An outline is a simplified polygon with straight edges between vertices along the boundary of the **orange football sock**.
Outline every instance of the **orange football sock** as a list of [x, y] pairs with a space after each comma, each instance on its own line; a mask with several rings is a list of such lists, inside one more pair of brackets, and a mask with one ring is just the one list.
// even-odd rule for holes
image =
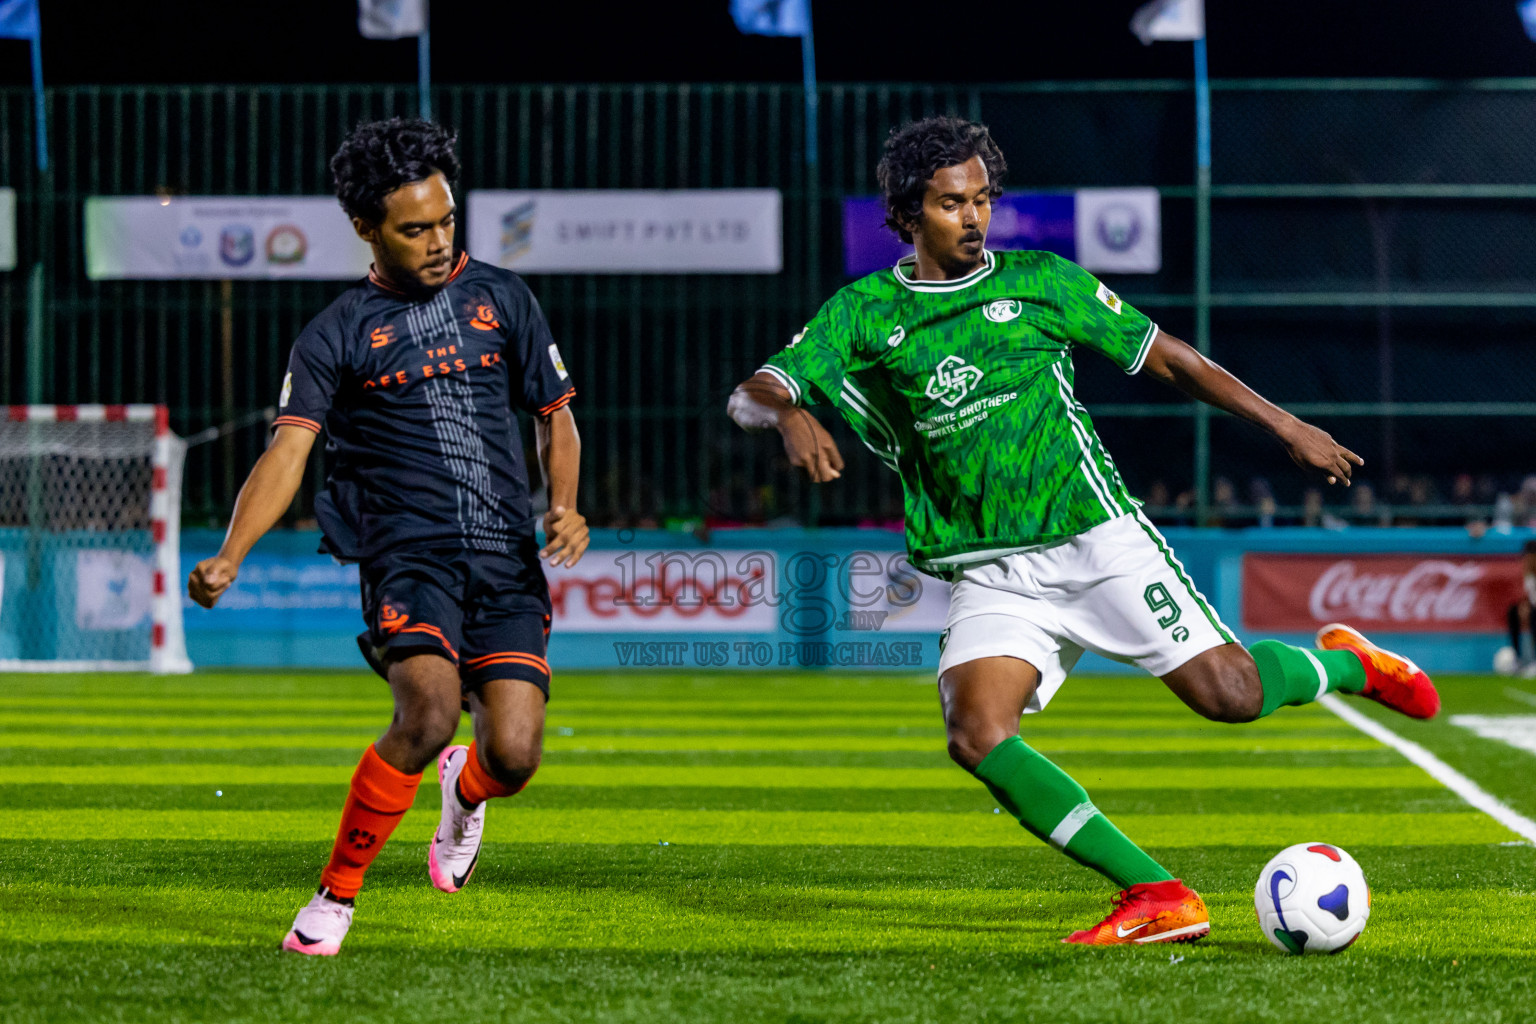
[[365, 751], [354, 773], [330, 859], [321, 876], [321, 883], [337, 896], [345, 898], [355, 897], [362, 884], [365, 871], [380, 851], [405, 812], [411, 807], [421, 778], [420, 774], [408, 775], [385, 762], [371, 744]]
[[486, 771], [479, 761], [476, 745], [472, 742], [469, 747], [467, 761], [459, 776], [457, 783], [458, 796], [467, 807], [474, 807], [489, 798], [512, 796], [527, 786], [527, 780], [515, 787], [509, 787], [497, 780]]

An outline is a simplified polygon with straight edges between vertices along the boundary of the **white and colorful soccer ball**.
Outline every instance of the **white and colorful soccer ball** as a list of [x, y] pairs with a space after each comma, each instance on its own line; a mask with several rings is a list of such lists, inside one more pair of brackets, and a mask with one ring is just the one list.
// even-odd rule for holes
[[1513, 647], [1505, 645], [1496, 651], [1493, 661], [1493, 668], [1496, 673], [1503, 676], [1511, 677], [1517, 674], [1520, 668], [1520, 660], [1517, 652]]
[[1339, 952], [1355, 941], [1364, 929], [1370, 914], [1370, 892], [1359, 864], [1344, 850], [1327, 843], [1301, 843], [1282, 850], [1261, 871], [1255, 890], [1255, 909], [1260, 927], [1273, 946], [1294, 955]]

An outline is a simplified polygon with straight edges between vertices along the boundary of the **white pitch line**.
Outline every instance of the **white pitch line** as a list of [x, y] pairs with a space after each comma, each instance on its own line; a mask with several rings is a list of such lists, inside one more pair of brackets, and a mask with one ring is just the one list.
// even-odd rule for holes
[[1505, 687], [1504, 694], [1509, 698], [1521, 702], [1536, 706], [1536, 695], [1513, 687]]
[[1365, 734], [1393, 748], [1466, 802], [1532, 843], [1536, 843], [1536, 821], [1518, 813], [1481, 788], [1474, 782], [1419, 744], [1407, 740], [1347, 705], [1334, 694], [1327, 694], [1317, 702]]

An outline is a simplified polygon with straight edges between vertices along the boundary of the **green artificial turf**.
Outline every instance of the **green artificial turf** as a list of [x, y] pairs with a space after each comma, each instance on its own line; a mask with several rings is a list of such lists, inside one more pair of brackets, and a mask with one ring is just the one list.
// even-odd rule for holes
[[[1071, 680], [1044, 715], [1024, 720], [1024, 738], [1070, 770], [1120, 826], [1207, 898], [1213, 935], [1199, 945], [1096, 949], [1062, 946], [1059, 937], [1104, 915], [1113, 886], [1031, 838], [945, 757], [931, 678], [816, 674], [560, 674], [555, 683], [545, 764], [526, 794], [491, 806], [485, 848], [473, 883], [454, 897], [431, 889], [424, 849], [438, 812], [433, 772], [369, 875], [343, 954], [331, 960], [278, 954], [277, 944], [315, 885], [357, 755], [389, 717], [385, 688], [366, 675], [203, 674], [177, 679], [102, 676], [0, 677], [0, 1020], [1044, 1021], [1164, 1020], [1522, 1021], [1536, 1010], [1536, 849], [1322, 708], [1287, 709], [1251, 727], [1202, 723], [1151, 679]], [[1338, 957], [1287, 958], [1266, 943], [1253, 919], [1252, 887], [1262, 864], [1281, 847], [1306, 840], [1338, 843], [1357, 857], [1373, 887], [1373, 916], [1359, 943]], [[1536, 814], [1536, 756], [1450, 725], [1450, 714], [1529, 714], [1505, 679], [1441, 679], [1447, 715], [1415, 723], [1355, 700], [1350, 703], [1438, 755], [1523, 814]]]

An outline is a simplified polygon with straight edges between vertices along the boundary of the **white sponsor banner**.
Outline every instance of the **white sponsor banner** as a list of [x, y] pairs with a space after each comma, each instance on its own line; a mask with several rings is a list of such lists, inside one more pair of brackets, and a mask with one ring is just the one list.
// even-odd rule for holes
[[1086, 269], [1096, 272], [1157, 273], [1161, 265], [1160, 211], [1159, 193], [1156, 188], [1127, 188], [1121, 189], [1093, 188], [1075, 192], [1075, 235], [1077, 262]]
[[944, 629], [949, 606], [950, 584], [917, 571], [910, 563], [904, 551], [858, 551], [848, 556], [840, 568], [844, 597], [848, 605], [847, 619], [838, 625], [844, 630], [868, 630], [886, 633], [919, 633], [937, 635]]
[[426, 27], [427, 16], [425, 0], [358, 0], [358, 24], [359, 32], [364, 38], [389, 40], [422, 35]]
[[372, 251], [358, 236], [333, 197], [183, 197], [127, 196], [86, 198], [85, 231], [87, 274], [90, 279], [246, 279], [250, 278], [353, 279], [367, 275]]
[[0, 187], [0, 271], [13, 270], [17, 264], [16, 217], [16, 194], [14, 189], [7, 187]]
[[473, 190], [468, 193], [468, 250], [474, 258], [523, 273], [778, 273], [782, 268], [781, 197], [777, 189], [641, 190], [519, 191]]
[[76, 570], [75, 624], [79, 630], [129, 630], [145, 624], [151, 613], [154, 567], [150, 558], [129, 552], [109, 550], [87, 550], [76, 553]]
[[774, 553], [748, 550], [588, 550], [575, 568], [545, 567], [551, 593], [554, 632], [774, 632], [780, 611], [771, 586], [777, 566]]

